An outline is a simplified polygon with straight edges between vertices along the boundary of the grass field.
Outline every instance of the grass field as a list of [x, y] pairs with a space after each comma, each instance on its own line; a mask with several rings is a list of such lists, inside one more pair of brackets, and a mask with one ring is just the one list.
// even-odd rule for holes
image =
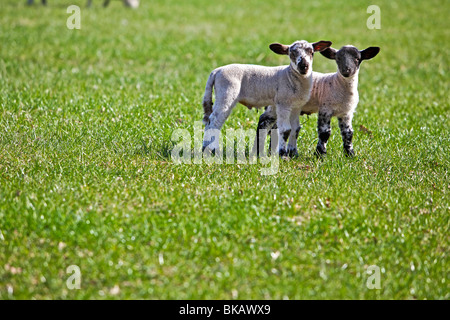
[[[279, 1], [143, 1], [139, 10], [125, 10], [118, 0], [105, 9], [96, 0], [94, 8], [86, 9], [84, 0], [49, 0], [49, 6], [26, 6], [24, 1], [0, 0], [0, 299], [318, 299], [449, 299], [449, 165], [449, 1]], [[179, 129], [193, 130], [194, 121], [202, 120], [201, 100], [210, 70], [230, 62], [270, 65], [288, 64], [286, 57], [274, 55], [267, 47], [272, 42], [292, 43], [296, 39], [333, 41], [336, 48], [349, 43], [361, 48], [381, 46], [379, 56], [362, 64], [359, 81], [360, 102], [354, 120], [356, 157], [350, 160], [343, 155], [337, 121], [333, 119], [327, 158], [321, 162], [314, 157], [317, 114], [300, 119], [305, 124], [298, 142], [299, 158], [281, 162], [277, 175], [261, 176], [262, 165], [174, 165], [170, 156], [172, 131]], [[238, 105], [223, 128], [255, 129], [260, 113]], [[366, 25], [368, 5], [375, 4], [381, 8], [381, 30], [369, 30]], [[66, 26], [69, 4], [81, 6], [81, 30], [69, 30]], [[81, 290], [69, 290], [66, 284], [70, 264], [81, 269]], [[367, 268], [373, 264], [381, 269], [380, 289], [369, 289]], [[336, 64], [316, 53], [314, 71], [335, 72]]]

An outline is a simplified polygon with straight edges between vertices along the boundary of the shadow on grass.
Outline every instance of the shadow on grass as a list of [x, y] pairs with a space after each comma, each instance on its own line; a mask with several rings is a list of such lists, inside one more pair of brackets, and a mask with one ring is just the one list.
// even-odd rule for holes
[[143, 156], [165, 161], [171, 161], [171, 153], [174, 146], [173, 141], [165, 141], [163, 140], [161, 144], [156, 143], [158, 142], [152, 141], [147, 144], [142, 138], [139, 143], [134, 152], [135, 155]]

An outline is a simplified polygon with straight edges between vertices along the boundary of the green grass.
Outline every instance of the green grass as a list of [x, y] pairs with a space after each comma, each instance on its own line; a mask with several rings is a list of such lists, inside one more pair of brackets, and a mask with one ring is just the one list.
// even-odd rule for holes
[[[334, 1], [222, 1], [144, 1], [138, 10], [125, 10], [117, 0], [104, 10], [98, 3], [92, 9], [84, 9], [85, 1], [51, 1], [47, 8], [37, 5], [28, 8], [23, 1], [1, 0], [0, 21], [0, 299], [88, 299], [121, 298], [184, 299], [449, 299], [449, 99], [449, 1], [353, 1], [346, 4]], [[286, 58], [271, 53], [267, 45], [273, 41], [290, 43], [298, 39], [331, 40], [337, 48], [348, 43], [358, 47], [381, 46], [381, 53], [373, 60], [362, 63], [359, 88], [360, 100], [354, 120], [356, 157], [348, 160], [343, 154], [336, 119], [333, 123], [327, 158], [321, 162], [312, 157], [316, 141], [316, 114], [307, 119], [299, 141], [299, 158], [281, 162], [277, 175], [261, 176], [262, 165], [174, 165], [170, 157], [172, 131], [179, 128], [192, 131], [194, 122], [202, 119], [201, 99], [210, 70], [227, 63], [287, 64]], [[223, 128], [255, 128], [260, 114], [238, 105]], [[67, 6], [76, 3], [82, 8], [82, 30], [66, 29]], [[381, 30], [366, 29], [366, 7], [372, 3], [381, 6]], [[81, 290], [68, 290], [66, 268], [77, 264], [82, 272]], [[371, 290], [366, 287], [368, 265], [381, 267], [381, 290]], [[336, 71], [335, 63], [316, 54], [313, 69], [323, 72]]]

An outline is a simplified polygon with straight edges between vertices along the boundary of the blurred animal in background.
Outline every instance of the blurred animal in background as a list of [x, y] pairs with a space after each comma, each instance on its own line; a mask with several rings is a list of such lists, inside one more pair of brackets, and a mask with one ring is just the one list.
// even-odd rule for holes
[[[124, 5], [133, 8], [137, 8], [139, 5], [139, 0], [123, 0]], [[110, 1], [111, 0], [105, 0], [103, 4], [104, 7], [108, 6]], [[32, 5], [34, 2], [34, 0], [27, 0], [28, 5]], [[87, 3], [87, 7], [91, 6], [92, 2], [92, 0], [88, 0]], [[47, 4], [47, 0], [41, 0], [42, 4], [45, 5]]]
[[[139, 0], [123, 0], [125, 6], [127, 6], [133, 8], [137, 8], [139, 5]], [[109, 5], [110, 0], [105, 0], [103, 6], [105, 7]], [[92, 1], [93, 0], [88, 0], [88, 5], [89, 7]]]

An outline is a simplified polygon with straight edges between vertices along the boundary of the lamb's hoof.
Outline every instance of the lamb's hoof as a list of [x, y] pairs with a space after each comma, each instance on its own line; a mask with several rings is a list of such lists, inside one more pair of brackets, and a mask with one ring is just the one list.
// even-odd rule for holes
[[289, 161], [290, 159], [288, 152], [285, 150], [279, 150], [278, 153], [280, 158], [283, 160]]
[[320, 159], [322, 159], [326, 157], [326, 149], [319, 147], [317, 147], [315, 151], [315, 156]]
[[353, 149], [344, 149], [344, 153], [346, 157], [353, 158], [355, 155], [355, 153]]
[[209, 147], [205, 146], [203, 146], [202, 149], [202, 151], [205, 155], [210, 156], [214, 156], [216, 153], [216, 149], [210, 149]]
[[296, 149], [290, 149], [292, 150], [288, 150], [288, 155], [290, 158], [294, 158], [298, 157], [298, 153]]

